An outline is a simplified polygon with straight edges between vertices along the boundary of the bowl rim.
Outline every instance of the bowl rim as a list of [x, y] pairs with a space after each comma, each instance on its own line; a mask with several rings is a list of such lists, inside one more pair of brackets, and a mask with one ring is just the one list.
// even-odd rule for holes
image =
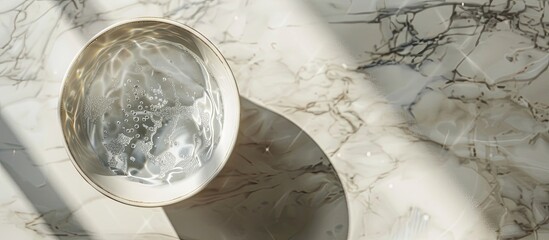
[[[73, 58], [68, 67], [63, 77], [60, 88], [60, 93], [58, 103], [58, 116], [62, 131], [64, 147], [68, 154], [70, 160], [82, 178], [95, 189], [109, 198], [121, 203], [138, 207], [160, 207], [170, 205], [192, 197], [205, 188], [219, 173], [223, 169], [230, 157], [235, 147], [239, 130], [240, 116], [241, 109], [240, 102], [240, 96], [237, 82], [231, 69], [225, 58], [216, 46], [207, 38], [202, 34], [193, 28], [182, 23], [173, 20], [157, 17], [138, 17], [117, 22], [108, 26], [97, 33], [85, 43]], [[64, 90], [70, 73], [75, 66], [76, 61], [81, 54], [98, 38], [107, 32], [117, 27], [127, 24], [137, 22], [158, 22], [173, 25], [186, 31], [203, 42], [217, 57], [222, 64], [228, 76], [227, 84], [234, 85], [235, 94], [231, 94], [236, 98], [232, 100], [236, 106], [231, 106], [231, 110], [237, 118], [231, 126], [222, 126], [233, 128], [233, 133], [229, 140], [229, 145], [223, 159], [212, 174], [199, 186], [192, 191], [178, 197], [156, 202], [139, 201], [125, 198], [117, 195], [105, 189], [90, 178], [83, 170], [75, 159], [68, 142], [65, 128], [62, 119], [63, 112], [62, 110]], [[169, 190], [171, 188], [164, 188]]]

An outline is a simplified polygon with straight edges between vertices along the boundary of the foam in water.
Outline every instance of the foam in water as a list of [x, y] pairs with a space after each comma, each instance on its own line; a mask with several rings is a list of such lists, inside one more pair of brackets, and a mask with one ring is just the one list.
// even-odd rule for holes
[[215, 82], [211, 77], [204, 64], [196, 55], [180, 44], [146, 37], [141, 37], [115, 43], [111, 46], [102, 50], [97, 59], [106, 59], [93, 64], [88, 78], [92, 78], [85, 91], [86, 97], [84, 111], [91, 145], [105, 166], [118, 175], [125, 175], [130, 180], [148, 184], [160, 184], [181, 179], [196, 172], [209, 160], [218, 141], [222, 123], [220, 92]]

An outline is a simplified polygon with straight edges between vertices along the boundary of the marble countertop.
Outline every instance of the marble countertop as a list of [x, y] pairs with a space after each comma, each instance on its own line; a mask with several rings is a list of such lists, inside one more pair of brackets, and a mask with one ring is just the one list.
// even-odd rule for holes
[[[304, 130], [324, 151], [336, 171], [343, 188], [348, 215], [348, 226], [317, 230], [334, 239], [427, 239], [549, 239], [549, 135], [548, 26], [549, 20], [545, 1], [510, 0], [492, 1], [477, 0], [451, 1], [398, 0], [354, 1], [320, 0], [316, 1], [218, 0], [168, 1], [161, 0], [141, 1], [49, 1], [13, 0], [0, 3], [0, 231], [11, 239], [174, 239], [182, 237], [174, 217], [161, 208], [135, 208], [106, 198], [87, 184], [73, 167], [64, 148], [57, 112], [57, 104], [62, 77], [76, 53], [98, 31], [118, 21], [138, 17], [164, 17], [192, 26], [211, 40], [225, 56], [233, 71], [242, 97], [285, 117]], [[346, 235], [340, 230], [349, 228]]]

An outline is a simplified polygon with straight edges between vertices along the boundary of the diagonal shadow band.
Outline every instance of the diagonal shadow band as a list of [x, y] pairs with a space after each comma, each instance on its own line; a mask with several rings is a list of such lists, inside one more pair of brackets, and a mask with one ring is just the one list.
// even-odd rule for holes
[[238, 140], [232, 155], [222, 171], [205, 189], [191, 198], [170, 206], [164, 207], [164, 210], [181, 239], [313, 239], [317, 240], [330, 239], [347, 239], [348, 229], [348, 211], [343, 189], [335, 171], [324, 153], [312, 139], [297, 126], [282, 116], [260, 107], [241, 97], [242, 110]]
[[[91, 239], [90, 235], [82, 226], [78, 220], [72, 217], [72, 213], [63, 199], [51, 184], [45, 175], [26, 151], [23, 143], [19, 140], [6, 123], [4, 119], [0, 115], [0, 163], [38, 213], [37, 218], [24, 226], [42, 236], [57, 237], [61, 238], [70, 237], [73, 239]], [[39, 223], [43, 219], [44, 224]]]

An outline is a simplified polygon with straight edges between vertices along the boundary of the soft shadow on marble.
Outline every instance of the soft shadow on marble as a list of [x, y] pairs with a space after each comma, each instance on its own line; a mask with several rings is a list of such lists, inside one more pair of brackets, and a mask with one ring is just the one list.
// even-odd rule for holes
[[[32, 232], [39, 236], [55, 238], [90, 239], [90, 234], [86, 231], [78, 220], [72, 216], [72, 212], [63, 199], [51, 184], [38, 165], [26, 151], [25, 147], [18, 139], [0, 115], [0, 165], [8, 174], [11, 179], [18, 187], [31, 204], [30, 206], [23, 205], [16, 199], [10, 202], [0, 205], [0, 207], [11, 207], [15, 210], [0, 213], [0, 222], [6, 221]], [[4, 194], [9, 194], [9, 189], [1, 189], [0, 198], [4, 199]], [[13, 237], [8, 234], [8, 238]]]
[[237, 144], [229, 161], [220, 174], [202, 191], [194, 197], [164, 209], [180, 238], [185, 239], [313, 239], [317, 240], [330, 239], [347, 239], [348, 217], [348, 210], [343, 190], [336, 173], [325, 154], [310, 137], [290, 121], [241, 97], [242, 107], [240, 129]]

